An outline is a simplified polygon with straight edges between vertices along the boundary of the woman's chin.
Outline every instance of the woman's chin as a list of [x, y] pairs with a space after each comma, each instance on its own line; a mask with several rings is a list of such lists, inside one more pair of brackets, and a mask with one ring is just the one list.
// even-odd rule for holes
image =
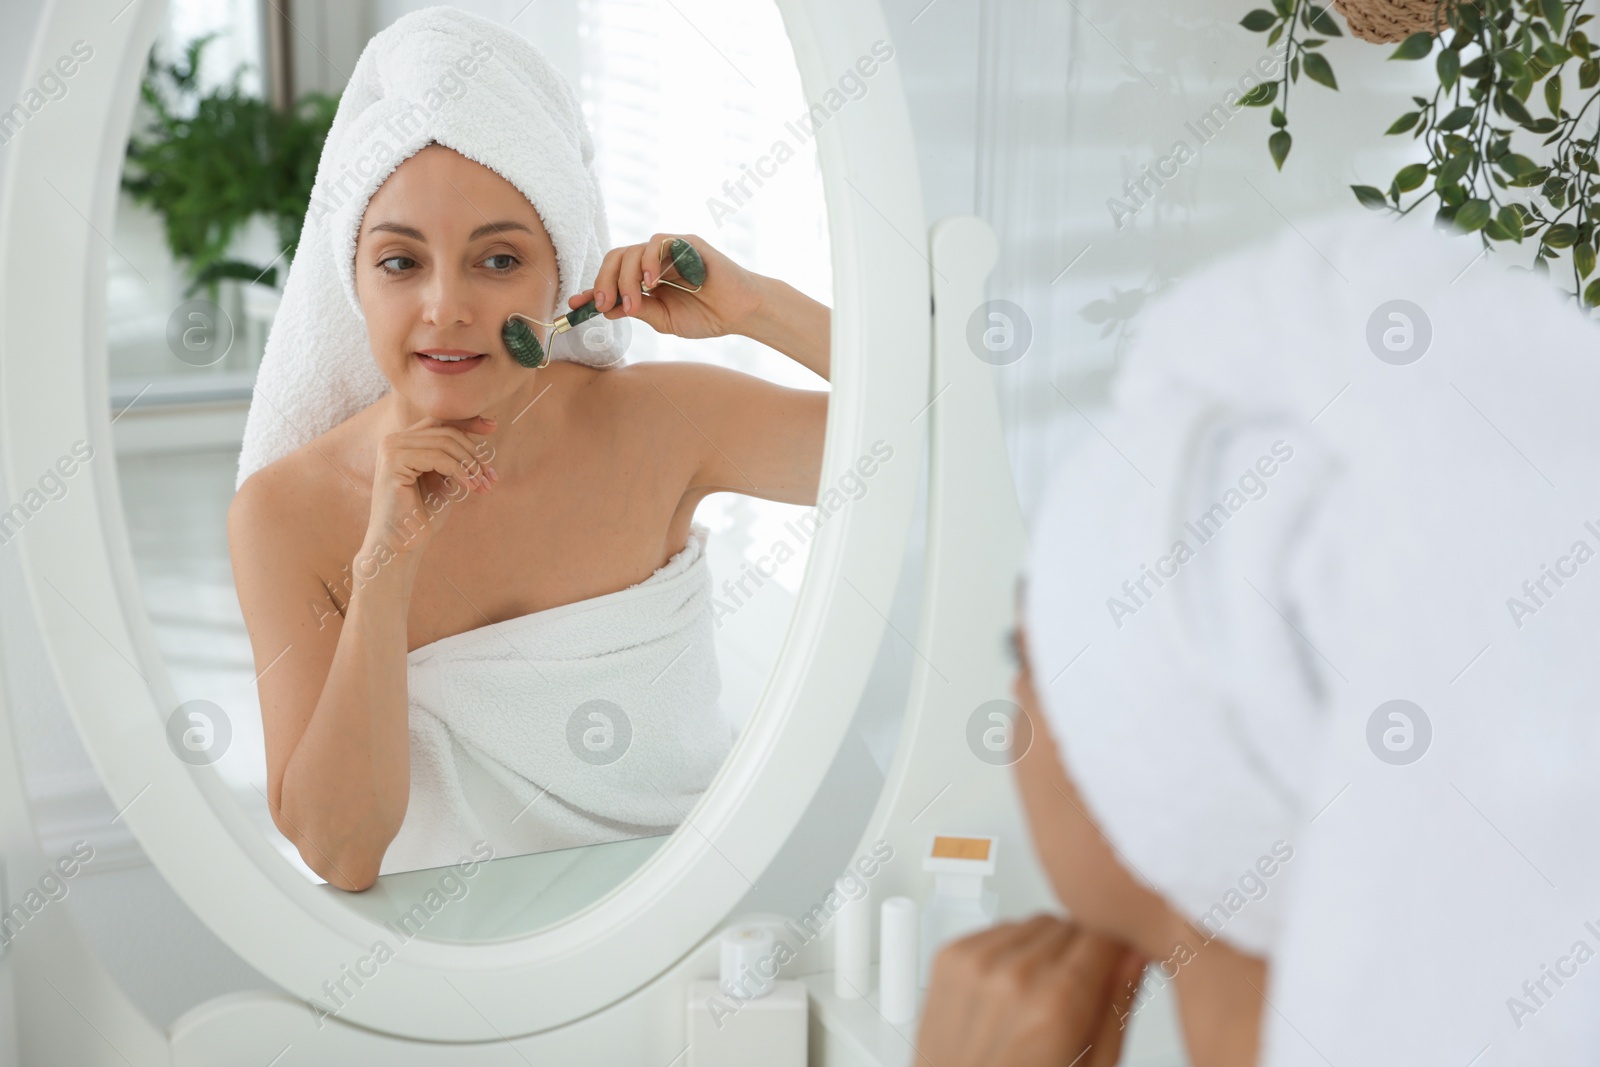
[[472, 385], [447, 378], [443, 381], [419, 380], [414, 376], [395, 391], [402, 394], [410, 407], [432, 418], [448, 421], [475, 418], [490, 408], [498, 392], [485, 388], [487, 379], [481, 379]]

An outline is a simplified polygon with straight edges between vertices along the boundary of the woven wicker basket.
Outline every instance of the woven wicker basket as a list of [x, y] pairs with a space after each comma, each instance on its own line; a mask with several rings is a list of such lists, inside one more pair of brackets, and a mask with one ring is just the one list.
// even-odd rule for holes
[[1356, 37], [1373, 43], [1396, 42], [1420, 31], [1435, 32], [1436, 17], [1440, 28], [1448, 26], [1444, 9], [1450, 0], [1332, 0], [1332, 7], [1344, 17], [1351, 31]]

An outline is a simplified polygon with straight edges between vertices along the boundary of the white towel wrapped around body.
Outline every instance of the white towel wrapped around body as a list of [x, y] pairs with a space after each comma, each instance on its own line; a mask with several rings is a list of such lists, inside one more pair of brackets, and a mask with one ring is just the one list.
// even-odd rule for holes
[[[433, 141], [494, 170], [520, 190], [535, 208], [556, 250], [559, 277], [557, 314], [566, 311], [568, 298], [592, 285], [610, 240], [594, 162], [594, 146], [574, 90], [541, 52], [514, 31], [482, 16], [447, 6], [433, 6], [403, 16], [369, 40], [342, 95], [319, 161], [307, 216], [268, 338], [248, 411], [236, 483], [323, 433], [383, 396], [389, 388], [370, 351], [364, 316], [355, 291], [353, 259], [359, 226], [370, 198], [396, 167]], [[606, 367], [622, 361], [621, 335], [602, 317], [551, 339], [551, 356]]]
[[733, 732], [719, 705], [721, 685], [714, 643], [705, 525], [694, 523], [687, 546], [642, 582], [622, 590], [449, 636], [410, 652], [407, 673], [411, 759], [410, 799], [403, 825], [384, 857], [381, 874], [457, 863], [481, 838], [493, 845], [497, 855], [512, 855], [670, 832], [682, 821], [715, 776], [732, 747]]
[[1361, 215], [1306, 224], [1207, 267], [1152, 304], [1095, 437], [1063, 462], [1040, 507], [1030, 544], [1026, 615], [1036, 688], [1069, 772], [1124, 863], [1204, 932], [1272, 961], [1261, 1064], [1585, 1063], [1600, 1041], [1600, 853], [1592, 847], [1600, 799], [1600, 673], [1594, 651], [1600, 628], [1600, 334], [1543, 278], [1475, 260], [1477, 238], [1452, 240], [1417, 224]]

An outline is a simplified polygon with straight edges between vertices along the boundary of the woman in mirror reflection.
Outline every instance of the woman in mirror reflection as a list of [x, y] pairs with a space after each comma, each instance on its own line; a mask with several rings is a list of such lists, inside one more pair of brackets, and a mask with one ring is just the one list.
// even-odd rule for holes
[[[694, 513], [706, 495], [729, 491], [803, 506], [816, 503], [828, 391], [785, 388], [754, 376], [699, 362], [626, 362], [602, 320], [636, 319], [660, 332], [695, 339], [741, 334], [829, 378], [829, 309], [779, 280], [745, 270], [697, 235], [654, 235], [649, 241], [610, 248], [592, 148], [574, 93], [546, 58], [518, 35], [481, 16], [435, 7], [403, 17], [367, 44], [330, 132], [299, 251], [269, 340], [227, 523], [235, 578], [256, 658], [268, 763], [268, 801], [278, 826], [311, 868], [336, 887], [362, 890], [382, 873], [454, 863], [485, 839], [498, 854], [529, 852], [671, 832], [708, 786], [732, 745], [720, 708], [703, 527]], [[501, 337], [513, 312], [547, 322], [592, 298], [604, 318], [545, 341], [554, 358], [531, 370], [514, 359]], [[696, 293], [662, 284], [664, 237], [682, 236], [701, 254], [707, 270]]]

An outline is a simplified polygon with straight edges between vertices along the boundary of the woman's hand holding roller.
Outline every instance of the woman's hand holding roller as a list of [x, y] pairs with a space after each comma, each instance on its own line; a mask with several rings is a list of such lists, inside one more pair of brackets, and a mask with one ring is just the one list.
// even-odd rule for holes
[[[569, 310], [594, 299], [596, 308], [609, 320], [625, 316], [641, 319], [659, 333], [694, 339], [736, 334], [746, 336], [786, 354], [825, 379], [829, 372], [830, 309], [784, 282], [747, 270], [697, 236], [657, 233], [644, 243], [614, 248], [605, 255], [593, 286], [569, 299]], [[673, 265], [663, 243], [675, 238], [687, 241], [699, 254], [705, 265], [705, 279], [698, 291], [688, 292], [660, 282], [662, 278], [692, 288]]]
[[570, 307], [575, 308], [594, 298], [596, 309], [612, 320], [625, 315], [641, 319], [658, 332], [688, 338], [708, 338], [739, 332], [754, 317], [762, 301], [761, 282], [768, 280], [743, 268], [696, 235], [683, 236], [700, 255], [706, 267], [706, 279], [697, 292], [690, 293], [659, 282], [663, 275], [682, 286], [694, 287], [679, 275], [663, 248], [663, 242], [680, 235], [656, 234], [647, 242], [614, 248], [604, 257], [592, 288], [570, 298]]

